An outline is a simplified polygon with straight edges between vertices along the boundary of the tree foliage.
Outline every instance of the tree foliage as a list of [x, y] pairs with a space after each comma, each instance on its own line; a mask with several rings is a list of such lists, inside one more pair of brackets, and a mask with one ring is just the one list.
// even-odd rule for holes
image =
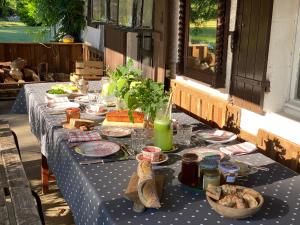
[[80, 34], [85, 25], [84, 8], [85, 3], [84, 0], [15, 0], [17, 4], [17, 13], [20, 17], [22, 21], [31, 26], [36, 25], [48, 26], [59, 25], [58, 39], [67, 34], [72, 35], [76, 41], [80, 41]]
[[200, 24], [206, 21], [208, 21], [216, 18], [217, 16], [217, 0], [191, 0], [191, 13], [190, 18], [192, 23], [196, 24]]
[[16, 12], [19, 17], [20, 17], [21, 21], [25, 23], [30, 26], [33, 26], [40, 25], [39, 21], [37, 20], [36, 19], [36, 13], [37, 7], [36, 9], [37, 4], [37, 0], [16, 0]]
[[14, 15], [15, 11], [15, 0], [0, 0], [0, 18], [4, 18], [8, 16]]

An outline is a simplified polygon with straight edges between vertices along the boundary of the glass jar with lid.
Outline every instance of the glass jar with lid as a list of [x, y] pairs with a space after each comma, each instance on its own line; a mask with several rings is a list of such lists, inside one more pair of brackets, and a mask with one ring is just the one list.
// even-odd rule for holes
[[196, 154], [192, 153], [187, 153], [182, 156], [182, 165], [181, 172], [180, 181], [184, 184], [191, 187], [197, 187], [198, 185], [198, 157]]
[[206, 190], [208, 186], [208, 185], [219, 186], [220, 184], [220, 174], [218, 170], [216, 169], [212, 170], [209, 170], [204, 172], [203, 177], [203, 186], [202, 184], [203, 190]]
[[199, 167], [199, 174], [200, 180], [202, 183], [202, 187], [204, 187], [204, 174], [209, 173], [214, 173], [218, 171], [218, 161], [211, 159], [205, 159], [201, 161], [200, 160]]
[[241, 169], [237, 165], [230, 161], [224, 161], [226, 162], [222, 162], [219, 164], [219, 168], [221, 175], [221, 184], [225, 184], [226, 183], [230, 184], [234, 184], [238, 175], [239, 169]]

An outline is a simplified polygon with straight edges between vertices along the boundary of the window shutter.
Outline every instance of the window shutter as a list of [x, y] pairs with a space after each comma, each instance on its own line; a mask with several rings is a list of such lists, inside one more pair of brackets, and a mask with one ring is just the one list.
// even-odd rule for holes
[[232, 41], [233, 59], [230, 92], [234, 103], [240, 106], [256, 112], [262, 112], [264, 94], [269, 88], [269, 83], [266, 79], [266, 75], [268, 55], [270, 33], [273, 4], [273, 0], [239, 0], [238, 5], [236, 21], [236, 30], [232, 34]]

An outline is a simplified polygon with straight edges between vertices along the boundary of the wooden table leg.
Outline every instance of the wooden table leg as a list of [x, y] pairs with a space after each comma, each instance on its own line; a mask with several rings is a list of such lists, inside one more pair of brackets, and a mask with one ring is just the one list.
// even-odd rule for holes
[[42, 188], [42, 192], [43, 194], [47, 194], [49, 190], [49, 168], [47, 162], [47, 158], [42, 154], [41, 171]]

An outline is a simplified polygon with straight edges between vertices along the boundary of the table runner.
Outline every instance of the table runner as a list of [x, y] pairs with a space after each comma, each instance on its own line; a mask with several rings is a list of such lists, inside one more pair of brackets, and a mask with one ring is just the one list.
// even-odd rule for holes
[[[255, 165], [270, 168], [269, 172], [261, 171], [248, 177], [247, 180], [239, 181], [240, 185], [251, 187], [263, 194], [265, 202], [260, 212], [252, 217], [242, 220], [233, 220], [224, 218], [213, 211], [207, 203], [204, 192], [196, 192], [183, 188], [178, 181], [177, 177], [180, 170], [180, 162], [176, 154], [169, 154], [170, 160], [165, 164], [154, 167], [156, 173], [164, 173], [167, 177], [161, 202], [162, 208], [158, 210], [154, 209], [147, 209], [142, 215], [132, 212], [132, 202], [125, 199], [123, 195], [131, 175], [136, 170], [137, 162], [133, 160], [101, 164], [83, 165], [78, 162], [87, 158], [76, 153], [68, 147], [66, 140], [67, 136], [66, 131], [60, 127], [60, 122], [64, 119], [64, 115], [57, 116], [49, 115], [45, 106], [43, 95], [53, 84], [31, 84], [25, 86], [25, 91], [31, 128], [34, 134], [40, 139], [45, 135], [47, 144], [46, 149], [49, 167], [53, 171], [62, 194], [72, 210], [74, 218], [76, 224], [139, 224], [143, 225], [150, 224], [213, 224], [297, 224], [300, 220], [299, 206], [300, 202], [300, 178], [298, 174], [262, 155], [257, 153], [237, 157], [238, 159], [249, 162]], [[183, 113], [174, 113], [173, 117], [184, 123], [200, 123]], [[128, 137], [116, 140], [129, 143]], [[90, 82], [90, 86], [94, 88], [99, 84], [96, 82]]]

